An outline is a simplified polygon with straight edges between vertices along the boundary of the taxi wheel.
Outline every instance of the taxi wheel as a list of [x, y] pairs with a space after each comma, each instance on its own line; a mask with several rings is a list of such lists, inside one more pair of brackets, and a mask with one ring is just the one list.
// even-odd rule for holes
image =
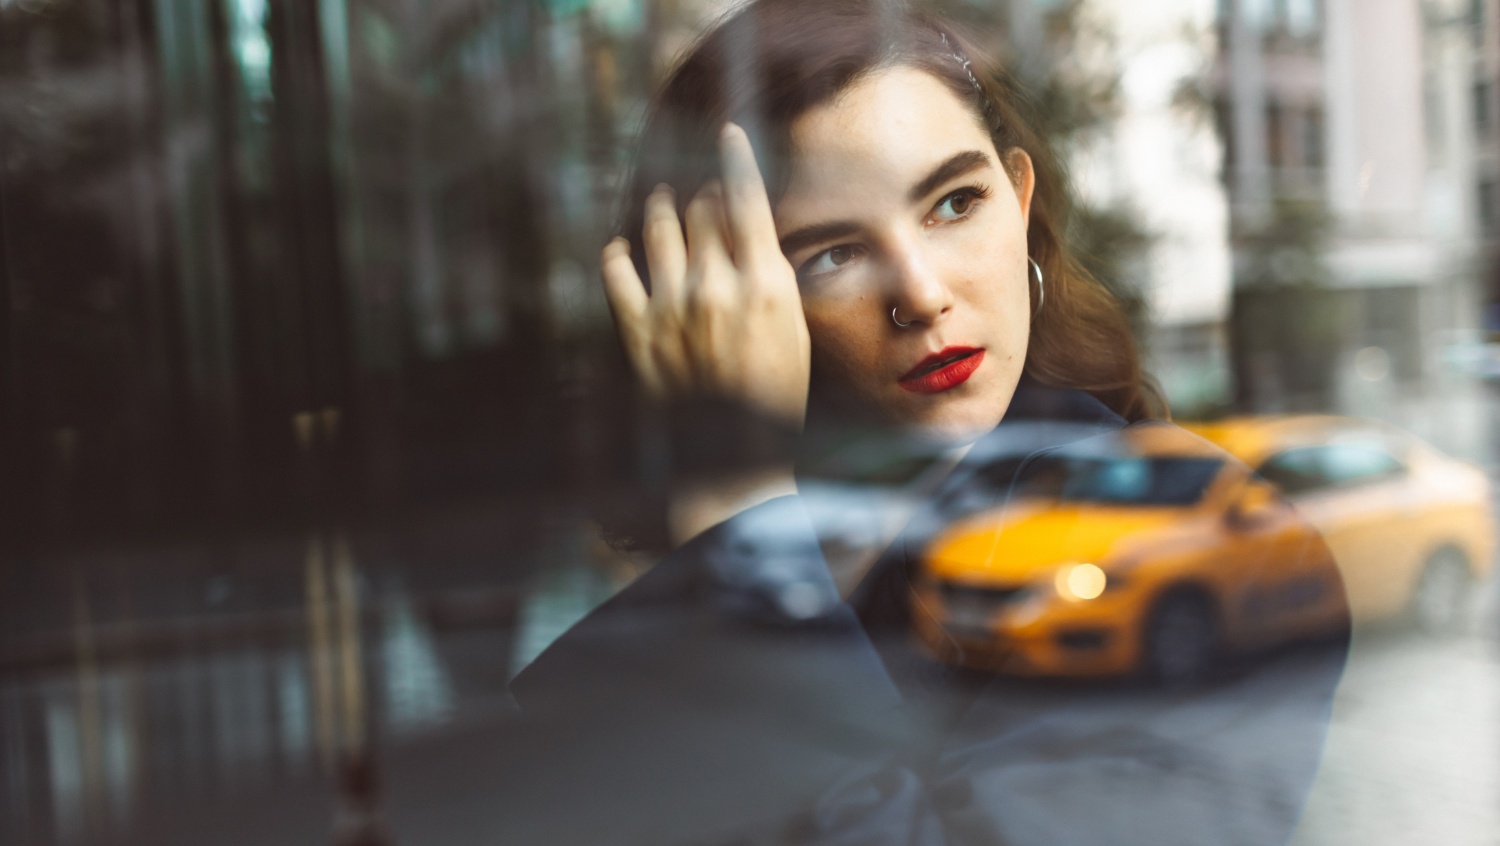
[[1422, 632], [1434, 635], [1451, 635], [1459, 632], [1466, 622], [1470, 587], [1469, 571], [1462, 554], [1450, 549], [1437, 552], [1425, 564], [1411, 598], [1410, 617], [1413, 624]]
[[1215, 611], [1209, 599], [1195, 592], [1177, 591], [1166, 595], [1159, 600], [1147, 618], [1143, 636], [1142, 669], [1149, 678], [1170, 685], [1193, 683], [1207, 675], [1219, 652], [1219, 627]]

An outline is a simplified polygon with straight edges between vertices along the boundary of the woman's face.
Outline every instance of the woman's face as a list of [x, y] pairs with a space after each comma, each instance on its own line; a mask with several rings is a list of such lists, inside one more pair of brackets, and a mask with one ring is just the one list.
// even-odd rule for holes
[[975, 439], [998, 423], [1010, 402], [1024, 363], [1029, 334], [1030, 303], [1026, 237], [1033, 180], [1030, 158], [1020, 150], [1008, 151], [1009, 175], [978, 115], [935, 77], [916, 69], [896, 68], [871, 74], [831, 102], [802, 115], [791, 127], [791, 180], [773, 212], [783, 250], [798, 275], [811, 340], [816, 398], [865, 417], [957, 442]]

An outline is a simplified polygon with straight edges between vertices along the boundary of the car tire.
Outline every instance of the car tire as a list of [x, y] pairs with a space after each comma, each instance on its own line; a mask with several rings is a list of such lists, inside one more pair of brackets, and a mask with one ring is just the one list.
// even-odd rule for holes
[[1409, 617], [1414, 627], [1423, 633], [1436, 636], [1452, 636], [1462, 631], [1467, 624], [1470, 601], [1471, 576], [1464, 556], [1456, 550], [1446, 549], [1433, 554], [1424, 565], [1410, 600]]
[[1171, 686], [1190, 684], [1204, 679], [1215, 665], [1220, 652], [1220, 629], [1216, 612], [1208, 597], [1193, 591], [1180, 590], [1169, 593], [1158, 600], [1147, 617], [1142, 638], [1143, 649], [1141, 667], [1147, 677], [1157, 682]]

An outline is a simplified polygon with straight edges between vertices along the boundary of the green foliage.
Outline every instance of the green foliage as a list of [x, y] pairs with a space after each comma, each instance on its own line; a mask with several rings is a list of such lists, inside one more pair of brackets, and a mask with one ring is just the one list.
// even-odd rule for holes
[[1280, 199], [1274, 205], [1269, 218], [1257, 224], [1241, 225], [1235, 236], [1235, 247], [1247, 257], [1247, 264], [1238, 278], [1241, 286], [1320, 286], [1327, 282], [1329, 273], [1322, 259], [1333, 224], [1333, 218], [1321, 203], [1300, 200]]
[[1234, 358], [1241, 362], [1261, 362], [1274, 373], [1274, 389], [1263, 385], [1267, 374], [1242, 374], [1240, 405], [1254, 407], [1269, 393], [1314, 407], [1323, 407], [1333, 382], [1333, 363], [1341, 346], [1343, 323], [1338, 292], [1326, 287], [1330, 275], [1323, 258], [1334, 221], [1322, 204], [1304, 201], [1279, 200], [1266, 220], [1236, 232], [1235, 244], [1244, 264], [1239, 273], [1232, 313]]

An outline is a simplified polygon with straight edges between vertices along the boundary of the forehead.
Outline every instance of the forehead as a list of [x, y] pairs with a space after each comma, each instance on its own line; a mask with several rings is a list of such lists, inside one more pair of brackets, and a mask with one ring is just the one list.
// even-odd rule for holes
[[777, 208], [778, 216], [818, 211], [815, 207], [857, 196], [864, 202], [877, 196], [899, 197], [904, 205], [909, 187], [955, 153], [977, 149], [994, 156], [994, 146], [977, 112], [935, 77], [918, 69], [899, 67], [875, 72], [856, 83], [832, 101], [811, 110], [792, 123], [790, 134], [790, 180]]

